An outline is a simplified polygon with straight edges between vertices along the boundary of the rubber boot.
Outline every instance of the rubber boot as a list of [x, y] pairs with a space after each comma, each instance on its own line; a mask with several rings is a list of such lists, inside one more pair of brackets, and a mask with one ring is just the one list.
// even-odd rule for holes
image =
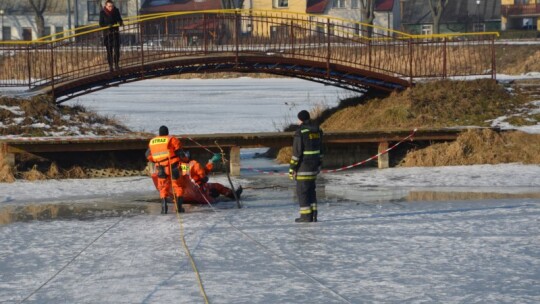
[[313, 214], [311, 213], [307, 213], [309, 214], [300, 214], [300, 217], [295, 219], [295, 222], [299, 223], [306, 222], [313, 222]]
[[185, 213], [185, 209], [182, 207], [183, 201], [183, 197], [178, 197], [175, 204], [177, 212], [180, 213]]
[[161, 214], [167, 214], [168, 212], [167, 200], [166, 198], [162, 198], [161, 205]]
[[242, 194], [243, 190], [243, 189], [241, 185], [236, 189], [236, 195], [239, 200], [241, 195]]
[[[235, 194], [236, 192], [236, 196], [239, 200], [240, 198], [241, 193], [242, 195], [243, 190], [242, 186], [240, 186], [236, 189]], [[229, 198], [234, 200], [235, 198], [235, 196], [232, 190], [229, 190], [229, 192], [226, 196]]]
[[313, 203], [311, 204], [312, 212], [312, 220], [313, 222], [317, 222], [317, 217], [318, 213], [317, 208], [317, 203]]

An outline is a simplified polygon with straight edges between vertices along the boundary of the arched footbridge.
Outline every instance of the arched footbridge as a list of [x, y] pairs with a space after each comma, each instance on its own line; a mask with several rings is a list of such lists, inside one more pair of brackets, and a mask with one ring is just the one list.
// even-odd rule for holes
[[452, 76], [489, 75], [494, 78], [496, 73], [494, 40], [498, 33], [479, 33], [423, 36], [413, 35], [352, 21], [323, 16], [286, 12], [245, 10], [219, 10], [145, 15], [129, 18], [119, 28], [122, 43], [119, 69], [110, 72], [103, 40], [103, 28], [92, 25], [31, 41], [0, 41], [0, 87], [24, 87], [30, 94], [50, 94], [59, 103], [80, 95], [129, 82], [176, 74], [221, 72], [266, 73], [300, 78], [357, 91], [365, 91], [371, 89], [391, 91], [406, 88], [420, 78], [443, 78]]

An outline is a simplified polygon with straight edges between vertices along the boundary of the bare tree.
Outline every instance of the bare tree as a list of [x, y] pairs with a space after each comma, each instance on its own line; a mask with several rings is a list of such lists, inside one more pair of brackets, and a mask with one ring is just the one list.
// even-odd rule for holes
[[47, 6], [47, 4], [49, 0], [27, 0], [33, 9], [35, 14], [35, 18], [37, 34], [38, 38], [42, 37], [44, 36], [45, 26], [44, 15], [43, 15]]
[[449, 1], [447, 0], [428, 0], [431, 12], [433, 19], [433, 33], [438, 34], [440, 31], [440, 20], [443, 13]]
[[[373, 23], [375, 16], [374, 14], [375, 0], [360, 0], [361, 9], [362, 15], [362, 22], [371, 25], [373, 25]], [[370, 37], [372, 36], [373, 28], [370, 26], [365, 26], [363, 31], [367, 31], [367, 36]]]

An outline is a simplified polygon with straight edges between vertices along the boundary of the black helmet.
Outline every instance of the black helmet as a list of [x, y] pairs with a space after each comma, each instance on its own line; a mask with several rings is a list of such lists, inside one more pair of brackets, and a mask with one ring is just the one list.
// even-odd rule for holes
[[304, 122], [310, 119], [310, 115], [308, 111], [304, 110], [303, 110], [299, 112], [297, 116], [300, 121]]
[[162, 125], [159, 129], [159, 136], [164, 136], [169, 135], [169, 131], [167, 127], [163, 125], [163, 127]]

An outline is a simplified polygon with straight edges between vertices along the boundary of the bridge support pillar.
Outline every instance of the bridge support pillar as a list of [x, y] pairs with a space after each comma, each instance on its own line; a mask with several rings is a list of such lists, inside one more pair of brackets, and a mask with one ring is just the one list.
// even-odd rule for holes
[[13, 153], [9, 153], [7, 144], [2, 144], [0, 148], [0, 165], [1, 167], [2, 163], [13, 169], [15, 168], [15, 154]]
[[230, 148], [229, 155], [229, 160], [230, 172], [231, 176], [240, 176], [240, 147], [236, 146], [234, 146]]
[[[378, 160], [378, 168], [381, 169], [389, 168], [389, 153], [383, 153], [385, 154], [379, 155]], [[387, 142], [379, 142], [378, 149], [378, 153], [382, 153], [388, 149], [389, 145], [389, 143]]]

